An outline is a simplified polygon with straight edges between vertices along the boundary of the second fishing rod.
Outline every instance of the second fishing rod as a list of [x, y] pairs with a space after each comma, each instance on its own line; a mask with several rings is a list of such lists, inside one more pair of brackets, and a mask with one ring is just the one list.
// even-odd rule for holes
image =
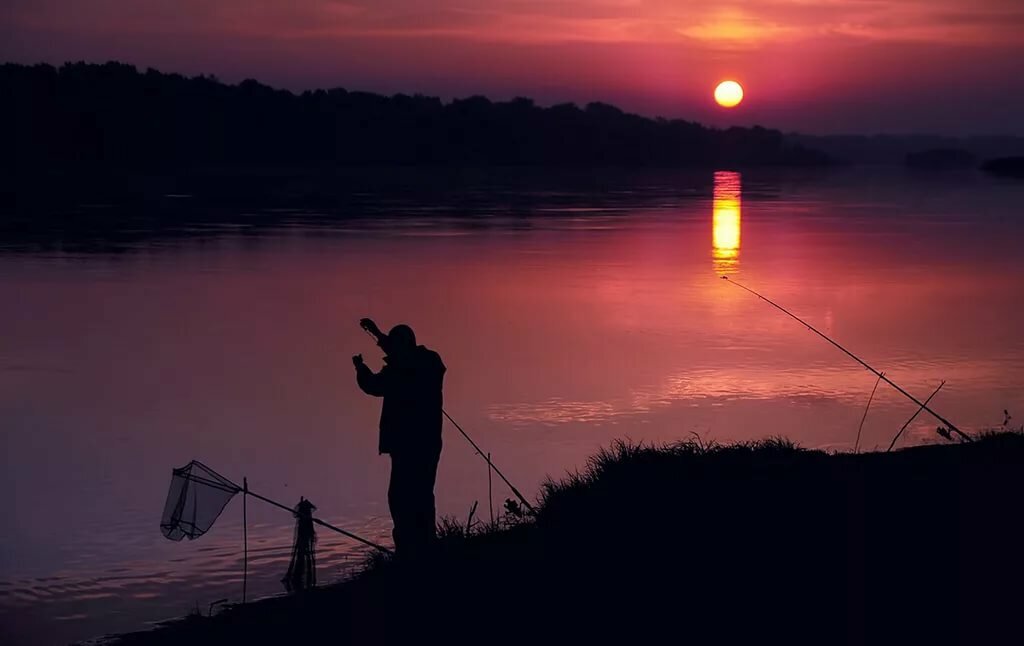
[[890, 379], [843, 346], [811, 325], [785, 308], [757, 292], [731, 279], [727, 276], [721, 276], [722, 279], [755, 296], [792, 318], [837, 348], [909, 399], [944, 425], [951, 432], [955, 433], [965, 441], [972, 441], [971, 437], [962, 431], [952, 423], [929, 407], [926, 402], [922, 402], [901, 387]]

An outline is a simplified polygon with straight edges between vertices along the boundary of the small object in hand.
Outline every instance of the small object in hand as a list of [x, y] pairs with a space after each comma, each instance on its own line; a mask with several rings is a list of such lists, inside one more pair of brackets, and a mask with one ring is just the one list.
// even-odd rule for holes
[[363, 329], [367, 331], [375, 334], [379, 331], [377, 325], [372, 319], [368, 318], [362, 318], [360, 321], [360, 325]]

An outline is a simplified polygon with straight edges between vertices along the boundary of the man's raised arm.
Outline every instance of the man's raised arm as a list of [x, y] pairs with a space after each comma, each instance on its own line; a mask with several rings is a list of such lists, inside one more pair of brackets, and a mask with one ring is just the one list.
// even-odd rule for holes
[[377, 341], [378, 346], [381, 346], [383, 342], [387, 337], [379, 328], [373, 320], [369, 318], [364, 318], [360, 320], [360, 326], [369, 333], [374, 336]]

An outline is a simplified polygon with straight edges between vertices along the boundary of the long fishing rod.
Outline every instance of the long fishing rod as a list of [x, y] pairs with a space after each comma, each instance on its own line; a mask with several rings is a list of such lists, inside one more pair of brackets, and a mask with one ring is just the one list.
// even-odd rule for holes
[[[534, 512], [535, 510], [531, 504], [497, 467], [490, 459], [490, 454], [483, 451], [460, 425], [442, 408], [443, 414], [455, 427], [465, 439], [469, 442], [476, 452], [505, 483], [519, 500], [529, 511]], [[379, 346], [380, 339], [369, 329], [363, 327], [362, 329], [370, 336], [377, 341]]]
[[834, 340], [818, 330], [811, 325], [788, 310], [753, 290], [731, 279], [727, 276], [722, 276], [721, 278], [761, 299], [803, 325], [808, 329], [827, 341], [877, 376], [920, 407], [920, 409], [928, 412], [951, 431], [957, 434], [966, 441], [972, 441], [972, 438], [963, 432], [957, 427], [939, 414], [927, 406], [927, 402], [922, 402], [877, 370]]
[[[230, 483], [230, 487], [216, 481], [189, 473], [184, 477], [188, 480], [227, 492], [234, 494], [241, 493], [245, 496], [250, 496], [291, 513], [295, 513], [293, 508], [259, 494], [249, 489], [246, 480], [244, 486], [240, 486], [218, 474], [224, 481]], [[343, 535], [363, 544], [387, 553], [393, 553], [389, 548], [382, 546], [336, 526], [314, 517], [312, 521], [317, 524]], [[199, 461], [194, 461], [213, 473], [217, 473]]]
[[[394, 552], [390, 549], [380, 545], [340, 528], [313, 516], [312, 521], [316, 524], [336, 532], [363, 544], [389, 554]], [[243, 493], [284, 510], [294, 513], [294, 509], [278, 502], [258, 494], [246, 488]]]

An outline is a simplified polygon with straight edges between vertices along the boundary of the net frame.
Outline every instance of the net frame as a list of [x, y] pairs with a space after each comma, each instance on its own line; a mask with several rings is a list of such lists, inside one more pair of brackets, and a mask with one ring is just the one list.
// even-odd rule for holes
[[171, 486], [168, 493], [160, 526], [162, 534], [169, 540], [179, 541], [185, 538], [193, 541], [206, 533], [236, 494], [245, 491], [242, 487], [197, 460], [192, 460], [185, 466], [173, 469]]

